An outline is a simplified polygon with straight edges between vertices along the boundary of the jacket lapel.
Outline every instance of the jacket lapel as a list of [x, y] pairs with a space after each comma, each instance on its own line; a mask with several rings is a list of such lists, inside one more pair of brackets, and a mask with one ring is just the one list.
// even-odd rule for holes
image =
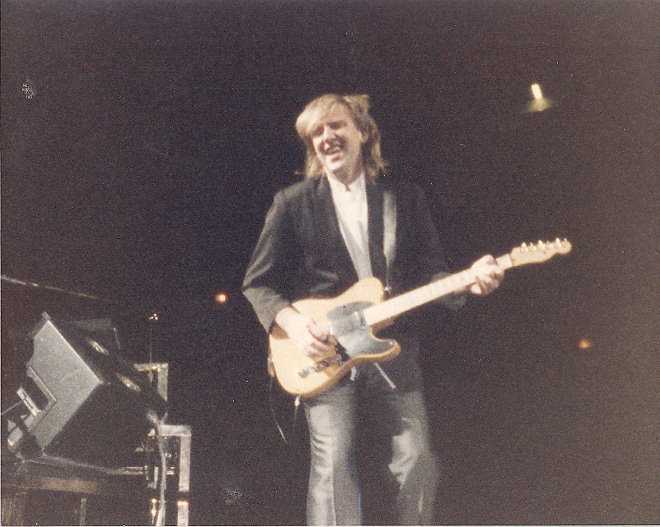
[[369, 251], [373, 275], [381, 280], [384, 285], [386, 276], [386, 262], [383, 250], [383, 191], [380, 185], [373, 183], [367, 183], [367, 196], [369, 215], [369, 223], [368, 227], [369, 231]]
[[340, 280], [345, 283], [351, 285], [357, 281], [357, 275], [341, 232], [329, 184], [326, 177], [322, 177], [317, 188], [315, 207], [315, 212], [317, 219], [314, 223], [318, 226], [322, 226], [316, 236], [319, 241], [319, 250], [323, 251], [328, 261], [332, 262], [332, 266], [337, 273]]

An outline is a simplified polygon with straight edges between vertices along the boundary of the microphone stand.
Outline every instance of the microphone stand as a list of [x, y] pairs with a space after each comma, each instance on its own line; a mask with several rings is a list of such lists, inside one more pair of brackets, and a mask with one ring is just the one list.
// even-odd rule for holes
[[13, 284], [35, 288], [49, 290], [70, 295], [89, 299], [97, 301], [100, 301], [117, 304], [119, 302], [86, 293], [68, 290], [53, 286], [24, 281], [4, 275], [0, 275], [0, 280], [8, 282]]

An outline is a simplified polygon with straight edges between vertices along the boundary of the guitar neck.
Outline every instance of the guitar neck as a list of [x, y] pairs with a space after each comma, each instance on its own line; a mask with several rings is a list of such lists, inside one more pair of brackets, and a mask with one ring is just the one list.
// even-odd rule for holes
[[[369, 307], [363, 310], [364, 319], [367, 325], [372, 326], [393, 318], [413, 309], [453, 293], [463, 290], [475, 282], [475, 273], [470, 268], [466, 270], [453, 274], [378, 304]], [[498, 264], [504, 271], [514, 266], [509, 253], [496, 259]]]

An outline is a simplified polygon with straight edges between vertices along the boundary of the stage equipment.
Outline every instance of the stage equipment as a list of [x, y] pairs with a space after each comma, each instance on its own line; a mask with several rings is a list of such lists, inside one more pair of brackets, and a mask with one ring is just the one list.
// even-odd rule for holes
[[24, 461], [41, 457], [69, 460], [76, 463], [109, 468], [122, 466], [126, 458], [147, 435], [155, 419], [161, 419], [166, 413], [166, 402], [135, 367], [121, 356], [117, 332], [109, 320], [56, 322], [46, 312], [28, 337], [33, 340], [33, 353], [27, 364], [25, 380], [17, 391], [22, 404], [20, 411], [9, 416], [8, 448]]

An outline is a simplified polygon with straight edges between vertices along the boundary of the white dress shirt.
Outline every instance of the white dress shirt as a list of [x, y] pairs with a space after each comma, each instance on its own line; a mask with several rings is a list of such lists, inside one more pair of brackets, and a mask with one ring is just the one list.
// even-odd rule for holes
[[373, 276], [370, 262], [368, 238], [368, 211], [366, 191], [366, 179], [363, 173], [360, 177], [347, 186], [331, 176], [328, 177], [340, 229], [358, 276], [359, 280]]

